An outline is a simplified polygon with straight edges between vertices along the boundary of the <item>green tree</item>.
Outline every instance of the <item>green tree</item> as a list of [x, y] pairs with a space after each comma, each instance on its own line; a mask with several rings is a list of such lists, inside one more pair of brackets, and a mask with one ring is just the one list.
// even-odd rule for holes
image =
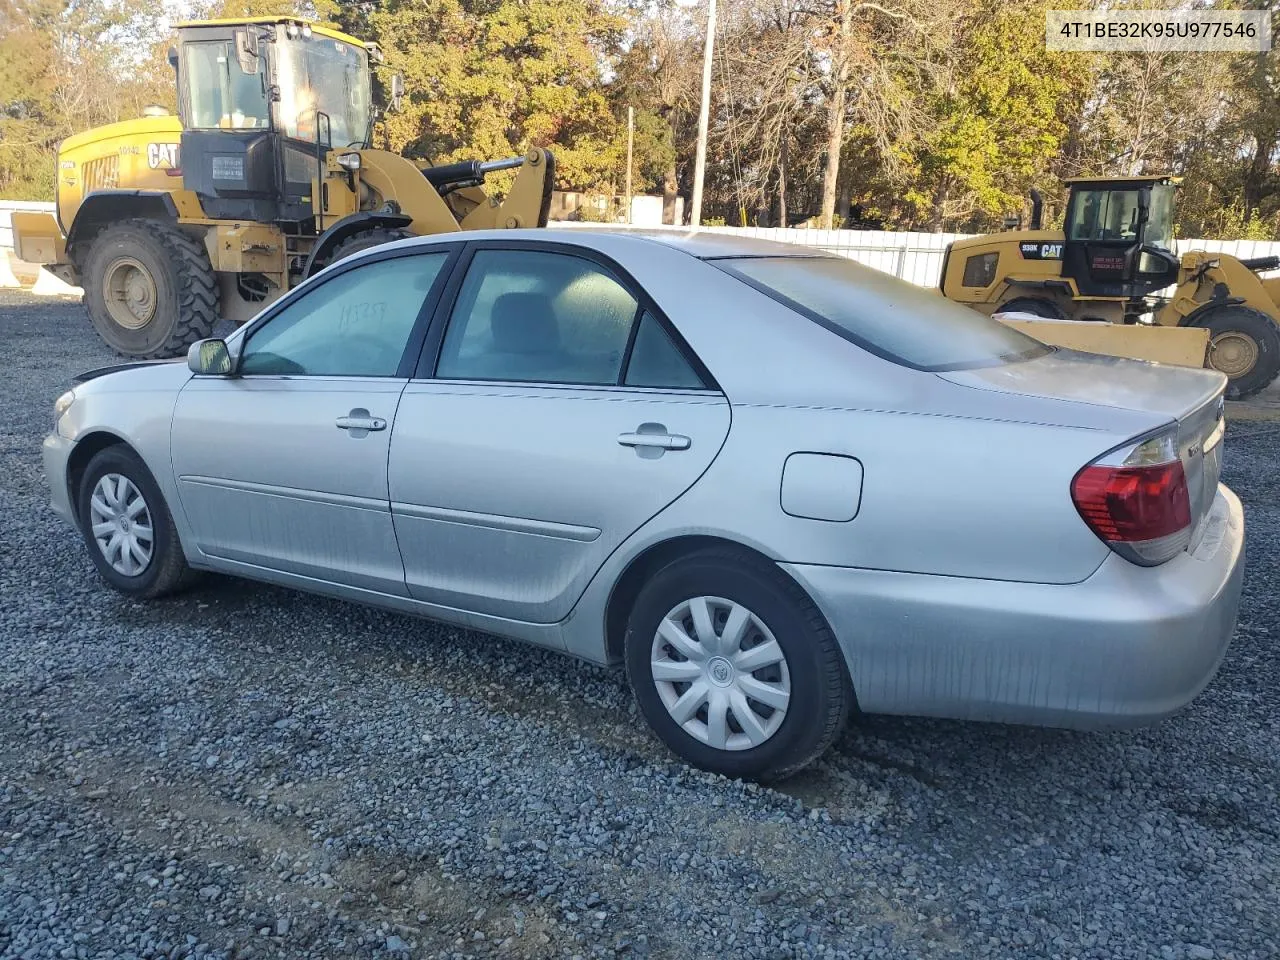
[[68, 135], [136, 115], [150, 102], [172, 107], [174, 99], [172, 73], [157, 52], [165, 33], [157, 7], [141, 0], [0, 0], [0, 198], [52, 199], [56, 144]]
[[928, 108], [932, 126], [914, 157], [913, 183], [906, 196], [916, 209], [916, 217], [934, 227], [990, 227], [1004, 215], [1021, 211], [1028, 189], [1044, 178], [1068, 130], [1063, 116], [1086, 95], [1077, 55], [1046, 52], [1044, 37], [1045, 0], [1021, 0], [1011, 3], [980, 0], [965, 17], [944, 86]]
[[601, 87], [601, 62], [615, 52], [625, 21], [593, 0], [390, 0], [368, 18], [373, 37], [385, 52], [389, 67], [404, 72], [408, 91], [403, 112], [387, 117], [391, 147], [440, 162], [516, 155], [531, 145], [555, 147], [560, 181], [583, 188], [617, 180], [626, 143], [619, 135], [619, 121]]

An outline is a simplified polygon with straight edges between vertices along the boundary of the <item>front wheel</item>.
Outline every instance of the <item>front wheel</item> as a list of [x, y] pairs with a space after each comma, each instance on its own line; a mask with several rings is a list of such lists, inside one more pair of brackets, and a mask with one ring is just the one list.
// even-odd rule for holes
[[218, 317], [218, 295], [216, 277], [203, 244], [171, 223], [136, 218], [108, 226], [94, 238], [83, 264], [84, 303], [94, 328], [107, 345], [121, 355], [143, 359], [181, 357], [193, 342], [210, 336]]
[[628, 621], [625, 643], [626, 670], [639, 708], [654, 731], [678, 755], [698, 767], [728, 776], [765, 780], [778, 780], [808, 764], [829, 747], [844, 725], [851, 708], [852, 689], [840, 648], [821, 614], [801, 589], [774, 565], [746, 551], [728, 548], [703, 551], [675, 561], [657, 572], [638, 595]]
[[1241, 305], [1228, 305], [1211, 309], [1195, 318], [1191, 325], [1208, 329], [1210, 333], [1209, 365], [1228, 376], [1227, 399], [1241, 400], [1260, 392], [1280, 375], [1280, 330], [1273, 319], [1260, 311]]
[[87, 466], [78, 491], [78, 519], [93, 561], [103, 579], [121, 593], [149, 600], [177, 590], [193, 579], [166, 503], [152, 475], [140, 458], [126, 447], [112, 445], [96, 454]]

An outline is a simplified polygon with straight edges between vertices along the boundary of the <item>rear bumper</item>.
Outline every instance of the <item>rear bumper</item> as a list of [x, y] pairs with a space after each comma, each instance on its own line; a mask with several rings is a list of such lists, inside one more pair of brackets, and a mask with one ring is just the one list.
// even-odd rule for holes
[[825, 613], [843, 648], [862, 711], [1076, 727], [1133, 726], [1158, 720], [1184, 707], [1210, 682], [1224, 655], [1236, 622], [1244, 568], [1244, 520], [1240, 502], [1230, 489], [1220, 485], [1203, 539], [1195, 550], [1156, 568], [1142, 568], [1112, 554], [1086, 581], [1068, 585], [1032, 584], [784, 564]]

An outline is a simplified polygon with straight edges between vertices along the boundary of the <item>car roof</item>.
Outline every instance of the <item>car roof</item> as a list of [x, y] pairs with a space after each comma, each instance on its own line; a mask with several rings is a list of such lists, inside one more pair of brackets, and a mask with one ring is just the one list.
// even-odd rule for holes
[[414, 238], [400, 242], [409, 245], [466, 240], [503, 240], [522, 241], [533, 240], [550, 243], [564, 243], [598, 249], [603, 241], [623, 240], [638, 244], [656, 243], [704, 260], [726, 258], [757, 257], [779, 257], [802, 258], [829, 257], [834, 255], [817, 248], [716, 232], [675, 229], [649, 229], [588, 227], [584, 228], [539, 228], [482, 230], [446, 233]]

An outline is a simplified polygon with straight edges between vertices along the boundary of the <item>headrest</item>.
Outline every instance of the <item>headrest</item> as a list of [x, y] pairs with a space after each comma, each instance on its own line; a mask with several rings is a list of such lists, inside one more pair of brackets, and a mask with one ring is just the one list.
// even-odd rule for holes
[[558, 351], [560, 344], [559, 332], [550, 297], [544, 294], [532, 292], [513, 292], [500, 295], [494, 301], [490, 316], [491, 334], [496, 351], [512, 353], [544, 353]]

